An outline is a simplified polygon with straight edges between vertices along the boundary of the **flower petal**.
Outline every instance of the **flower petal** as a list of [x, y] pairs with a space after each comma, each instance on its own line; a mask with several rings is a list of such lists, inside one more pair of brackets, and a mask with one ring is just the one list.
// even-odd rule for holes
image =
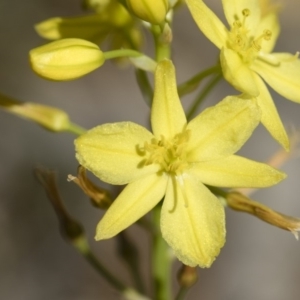
[[161, 138], [161, 134], [162, 135], [167, 138], [172, 138], [183, 130], [186, 124], [186, 117], [177, 92], [177, 89], [175, 73], [175, 68], [170, 60], [164, 60], [158, 63], [155, 74], [155, 84], [153, 104], [152, 103], [151, 121], [153, 132], [156, 137]]
[[273, 65], [264, 61], [257, 59], [251, 68], [254, 70], [260, 75], [261, 75], [266, 82], [278, 93], [286, 98], [295, 102], [300, 103], [300, 59], [295, 55], [287, 53], [274, 53], [271, 55], [280, 62], [279, 65]]
[[229, 25], [231, 27], [233, 24], [237, 19], [243, 22], [244, 17], [242, 12], [244, 11], [242, 10], [248, 9], [250, 14], [246, 17], [245, 24], [248, 30], [250, 35], [255, 36], [256, 30], [260, 20], [261, 16], [261, 11], [259, 3], [259, 0], [222, 0], [225, 15]]
[[246, 63], [244, 63], [241, 57], [233, 50], [226, 48], [221, 49], [220, 59], [223, 73], [224, 77], [233, 87], [242, 92], [248, 94], [253, 97], [256, 97], [259, 93], [254, 81], [253, 76], [253, 72]]
[[186, 0], [186, 3], [195, 21], [199, 28], [208, 39], [220, 49], [224, 46], [227, 38], [228, 31], [224, 24], [220, 21], [218, 17], [207, 7], [203, 1], [195, 0]]
[[224, 209], [220, 201], [199, 181], [187, 173], [181, 176], [169, 181], [166, 194], [161, 213], [161, 228], [163, 237], [173, 249], [177, 258], [185, 264], [191, 266], [210, 267], [213, 262], [218, 255], [225, 242], [225, 222]]
[[262, 18], [257, 30], [256, 36], [261, 36], [259, 35], [263, 34], [264, 30], [270, 30], [272, 33], [271, 39], [267, 41], [263, 41], [262, 44], [262, 48], [261, 50], [267, 53], [270, 53], [273, 49], [275, 45], [280, 32], [280, 26], [278, 18], [278, 14], [275, 12], [270, 12]]
[[192, 173], [200, 179], [200, 181], [206, 184], [216, 186], [237, 188], [238, 187], [256, 187], [254, 188], [268, 187], [276, 184], [285, 178], [286, 174], [275, 169], [266, 164], [257, 162], [235, 155], [230, 156], [217, 160], [196, 163], [190, 171]]
[[277, 111], [272, 98], [268, 90], [268, 89], [263, 81], [259, 76], [255, 75], [255, 80], [261, 94], [256, 98], [257, 102], [261, 109], [262, 114], [261, 121], [262, 123], [270, 133], [274, 139], [278, 141], [288, 152], [289, 148], [289, 140], [283, 125]]
[[150, 140], [154, 137], [147, 129], [137, 124], [129, 122], [119, 122], [121, 123], [105, 124], [94, 128], [75, 140], [76, 151], [77, 151], [76, 157], [80, 164], [93, 173], [103, 181], [112, 184], [126, 184], [148, 174], [155, 173], [160, 167], [154, 164], [142, 167], [139, 166], [144, 157], [138, 154], [138, 146], [143, 146], [145, 142]]
[[259, 124], [260, 118], [260, 110], [255, 101], [248, 99], [244, 99], [237, 97], [229, 96], [215, 106], [208, 108], [191, 121], [187, 127], [191, 134], [187, 151], [188, 155], [187, 159], [191, 162], [210, 160], [230, 155], [238, 151], [251, 135], [256, 126]]
[[114, 236], [135, 222], [149, 211], [162, 199], [165, 194], [167, 185], [168, 177], [163, 174], [161, 175], [153, 174], [129, 184], [125, 188], [109, 208], [99, 223], [96, 230], [96, 240], [107, 239]]

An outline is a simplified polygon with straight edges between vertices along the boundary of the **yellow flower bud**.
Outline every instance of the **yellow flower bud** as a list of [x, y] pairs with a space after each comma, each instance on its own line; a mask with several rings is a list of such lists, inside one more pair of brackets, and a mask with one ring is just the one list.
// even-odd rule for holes
[[62, 81], [71, 80], [78, 78], [87, 74], [101, 66], [104, 62], [105, 59], [103, 53], [96, 44], [80, 39], [71, 38], [67, 39], [59, 40], [31, 50], [29, 54], [32, 69], [39, 75], [47, 79]]
[[169, 5], [168, 0], [127, 0], [127, 4], [130, 10], [139, 18], [153, 24], [160, 24], [163, 22], [168, 11]]
[[19, 106], [15, 106], [11, 111], [33, 121], [37, 123], [47, 129], [54, 132], [58, 132], [68, 130], [70, 122], [68, 115], [63, 111], [54, 107], [32, 103], [25, 103]]
[[[78, 38], [88, 40], [94, 42], [102, 41], [110, 30], [109, 26], [103, 22], [102, 16], [98, 14], [79, 17], [73, 17], [65, 18], [57, 17], [48, 19], [35, 25], [35, 29], [38, 34], [42, 37], [46, 39], [53, 40], [68, 38]], [[101, 28], [101, 30], [98, 29]]]
[[57, 108], [40, 104], [27, 102], [21, 102], [0, 93], [0, 108], [24, 118], [32, 121], [51, 131], [56, 132], [65, 131], [70, 128], [70, 123], [69, 116], [63, 111]]

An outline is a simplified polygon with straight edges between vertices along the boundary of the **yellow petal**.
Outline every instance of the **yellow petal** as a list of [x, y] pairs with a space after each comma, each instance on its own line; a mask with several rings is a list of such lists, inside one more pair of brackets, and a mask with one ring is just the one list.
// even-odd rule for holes
[[245, 23], [245, 25], [249, 31], [249, 34], [253, 36], [256, 32], [257, 27], [259, 23], [261, 15], [260, 5], [259, 4], [259, 0], [222, 0], [225, 15], [229, 25], [230, 27], [238, 18], [242, 23], [244, 18], [243, 13], [242, 15], [243, 10], [247, 9], [249, 10], [249, 14], [246, 18]]
[[163, 174], [160, 176], [153, 174], [129, 184], [125, 188], [109, 208], [99, 223], [96, 230], [96, 240], [107, 239], [114, 236], [135, 222], [153, 208], [163, 197], [166, 191], [168, 177]]
[[156, 137], [161, 138], [161, 134], [167, 138], [172, 138], [183, 130], [186, 124], [186, 119], [177, 91], [176, 79], [175, 74], [175, 68], [170, 60], [164, 60], [158, 63], [155, 74], [155, 82], [154, 97], [152, 106], [151, 117], [151, 121], [153, 132]]
[[213, 262], [218, 255], [225, 242], [225, 223], [224, 208], [218, 199], [199, 181], [188, 174], [184, 174], [179, 177], [169, 180], [161, 214], [161, 228], [163, 237], [173, 249], [177, 258], [185, 264], [191, 266], [210, 267]]
[[129, 122], [119, 122], [121, 123], [105, 124], [94, 128], [75, 140], [76, 151], [77, 151], [76, 157], [80, 164], [92, 172], [103, 181], [112, 184], [126, 184], [147, 175], [155, 172], [159, 169], [159, 165], [152, 165], [141, 167], [143, 157], [138, 154], [138, 146], [143, 147], [145, 142], [150, 141], [153, 136], [147, 129], [137, 124]]
[[264, 82], [259, 76], [255, 75], [255, 80], [261, 94], [257, 98], [257, 104], [260, 106], [262, 114], [261, 121], [262, 123], [270, 133], [274, 139], [278, 141], [288, 152], [289, 148], [289, 140], [284, 127], [278, 114], [277, 110], [275, 106], [272, 98]]
[[221, 51], [220, 58], [223, 74], [225, 79], [236, 89], [253, 97], [256, 97], [259, 93], [254, 80], [253, 75], [253, 71], [249, 67], [236, 52], [230, 49], [224, 48]]
[[270, 12], [262, 18], [258, 28], [257, 27], [256, 35], [257, 37], [263, 34], [264, 30], [270, 30], [272, 34], [270, 40], [262, 42], [262, 47], [261, 51], [263, 51], [267, 53], [270, 53], [273, 49], [275, 45], [280, 32], [280, 26], [278, 18], [278, 14], [275, 12]]
[[207, 7], [203, 1], [195, 0], [186, 0], [186, 3], [193, 17], [199, 28], [208, 39], [220, 49], [224, 46], [227, 38], [228, 31], [225, 26], [213, 12]]
[[200, 181], [206, 184], [216, 186], [237, 188], [238, 187], [256, 187], [254, 188], [268, 187], [276, 184], [285, 178], [287, 175], [265, 164], [257, 162], [241, 157], [234, 155], [232, 155], [225, 158], [211, 161], [201, 162], [194, 165], [190, 171], [201, 180]]
[[280, 62], [278, 65], [273, 65], [258, 59], [255, 62], [252, 67], [258, 74], [262, 76], [265, 81], [278, 93], [288, 99], [296, 102], [300, 104], [300, 59], [296, 56], [291, 54], [285, 53], [275, 53], [271, 54]]
[[187, 159], [191, 162], [215, 159], [233, 154], [238, 151], [251, 135], [256, 126], [259, 124], [260, 118], [260, 110], [256, 103], [250, 99], [243, 99], [231, 96], [226, 98], [215, 106], [208, 108], [189, 123], [187, 127], [191, 134], [188, 146], [188, 155]]

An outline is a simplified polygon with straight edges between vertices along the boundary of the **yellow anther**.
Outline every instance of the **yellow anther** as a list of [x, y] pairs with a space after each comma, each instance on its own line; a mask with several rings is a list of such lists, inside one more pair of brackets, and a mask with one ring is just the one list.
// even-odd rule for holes
[[264, 39], [268, 41], [270, 40], [272, 36], [272, 32], [270, 30], [266, 29], [265, 31], [264, 29], [263, 36], [264, 34]]
[[248, 17], [250, 14], [250, 10], [248, 9], [244, 9], [242, 10], [242, 14], [244, 17]]
[[140, 163], [145, 166], [152, 164], [160, 164], [162, 171], [176, 174], [181, 172], [187, 165], [185, 161], [185, 147], [190, 135], [188, 131], [184, 131], [183, 133], [177, 134], [173, 139], [167, 140], [163, 135], [159, 141], [155, 137], [150, 142], [145, 142], [143, 147], [141, 146], [137, 146], [137, 151], [139, 155], [144, 156], [148, 157]]

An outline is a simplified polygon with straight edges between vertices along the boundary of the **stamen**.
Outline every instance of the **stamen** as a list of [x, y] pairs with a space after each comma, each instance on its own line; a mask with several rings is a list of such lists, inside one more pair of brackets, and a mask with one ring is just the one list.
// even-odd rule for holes
[[272, 36], [272, 32], [270, 30], [266, 29], [265, 31], [264, 29], [263, 35], [264, 33], [264, 38], [267, 42], [268, 41], [270, 40]]
[[240, 19], [236, 19], [233, 23], [229, 36], [228, 41], [228, 46], [233, 50], [238, 53], [243, 60], [246, 64], [250, 64], [259, 56], [262, 49], [262, 42], [271, 40], [272, 36], [272, 32], [268, 29], [264, 30], [262, 34], [254, 40], [254, 37], [249, 33], [252, 32], [248, 29], [246, 21], [249, 16], [250, 16], [251, 12], [247, 7], [241, 11]]
[[185, 162], [185, 154], [186, 156], [185, 148], [190, 136], [189, 131], [185, 131], [179, 134], [178, 134], [172, 139], [168, 140], [162, 135], [160, 140], [154, 138], [149, 142], [145, 142], [143, 146], [137, 146], [137, 153], [142, 156], [147, 156], [140, 164], [141, 167], [146, 166], [152, 164], [158, 164], [161, 166], [161, 170], [170, 173], [175, 174], [179, 174], [187, 166], [187, 162]]
[[261, 49], [261, 44], [263, 40], [266, 40], [267, 41], [271, 39], [272, 33], [270, 30], [264, 30], [263, 34], [259, 36], [256, 40], [253, 41], [253, 47], [258, 51], [262, 50]]
[[242, 23], [244, 27], [245, 25], [246, 19], [250, 14], [250, 10], [248, 9], [243, 9], [242, 12], [243, 18], [243, 22]]
[[244, 17], [248, 17], [250, 14], [250, 10], [248, 9], [244, 9], [243, 8], [242, 13]]

